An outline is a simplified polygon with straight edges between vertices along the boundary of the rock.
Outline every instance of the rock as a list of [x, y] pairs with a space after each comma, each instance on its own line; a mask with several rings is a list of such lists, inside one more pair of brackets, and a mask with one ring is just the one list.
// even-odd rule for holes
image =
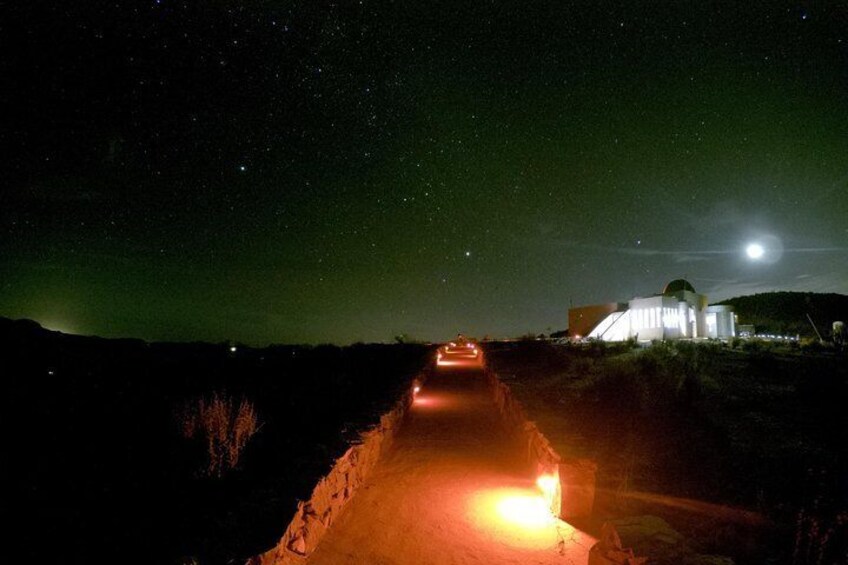
[[734, 565], [734, 561], [730, 558], [725, 556], [711, 555], [702, 555], [698, 554], [684, 559], [682, 565]]
[[676, 545], [684, 542], [684, 537], [675, 530], [664, 520], [656, 516], [648, 515], [637, 516], [615, 519], [610, 522], [616, 529], [624, 545], [635, 547], [647, 544], [652, 544]]
[[651, 563], [681, 565], [734, 565], [733, 560], [725, 556], [709, 555], [701, 555], [694, 552], [682, 535], [675, 530], [664, 520], [658, 517], [649, 515], [613, 519], [609, 522], [617, 531], [624, 547], [632, 547], [638, 555], [646, 555], [650, 557]]
[[648, 515], [644, 515], [615, 519], [610, 521], [617, 531], [624, 546], [633, 548], [636, 554], [649, 556], [653, 562], [681, 564], [684, 558], [692, 556], [693, 552], [687, 545], [684, 537], [675, 530], [664, 520], [656, 516]]
[[601, 539], [590, 549], [588, 561], [588, 565], [643, 565], [647, 562], [647, 558], [635, 556], [633, 550], [628, 548], [623, 548], [621, 540], [613, 525], [608, 522], [604, 524], [602, 528]]
[[288, 549], [293, 552], [299, 555], [306, 555], [306, 543], [305, 539], [303, 535], [299, 535], [292, 539], [288, 545]]

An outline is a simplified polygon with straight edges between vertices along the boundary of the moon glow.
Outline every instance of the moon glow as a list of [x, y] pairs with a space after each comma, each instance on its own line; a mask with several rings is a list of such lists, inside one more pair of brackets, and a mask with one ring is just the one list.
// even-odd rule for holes
[[747, 245], [745, 252], [748, 258], [754, 260], [758, 260], [762, 258], [765, 252], [763, 246], [758, 243], [751, 243]]

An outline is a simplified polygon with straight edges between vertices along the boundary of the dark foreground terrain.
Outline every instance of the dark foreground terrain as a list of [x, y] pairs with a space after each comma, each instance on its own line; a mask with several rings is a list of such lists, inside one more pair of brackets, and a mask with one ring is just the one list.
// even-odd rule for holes
[[552, 345], [544, 342], [487, 345], [487, 361], [524, 404], [528, 413], [563, 456], [592, 457], [598, 464], [597, 520], [646, 514], [663, 517], [700, 552], [732, 556], [737, 563], [848, 564], [848, 359], [844, 353], [756, 342], [736, 343], [736, 349], [720, 343], [659, 344], [643, 349], [598, 343], [585, 346]]
[[[3, 411], [5, 433], [3, 498], [12, 526], [5, 555], [25, 555], [29, 562], [92, 563], [235, 563], [274, 545], [292, 516], [298, 499], [307, 499], [317, 478], [324, 475], [358, 432], [377, 422], [380, 414], [389, 409], [431, 355], [427, 347], [410, 345], [372, 345], [300, 347], [239, 348], [233, 353], [228, 344], [170, 344], [71, 336], [48, 331], [31, 322], [0, 319], [0, 369], [5, 390]], [[213, 392], [238, 404], [244, 399], [256, 408], [260, 429], [247, 444], [236, 467], [220, 476], [208, 473], [204, 441], [181, 436], [182, 413], [201, 399], [210, 399]]]

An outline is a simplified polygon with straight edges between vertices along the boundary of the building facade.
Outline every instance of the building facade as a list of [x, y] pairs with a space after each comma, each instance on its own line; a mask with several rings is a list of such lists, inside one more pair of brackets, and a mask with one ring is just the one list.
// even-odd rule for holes
[[727, 338], [735, 336], [735, 320], [732, 307], [724, 305], [708, 306], [707, 297], [697, 293], [691, 284], [682, 278], [669, 282], [660, 294], [648, 297], [633, 298], [628, 303], [610, 303], [569, 309], [569, 332], [574, 339], [591, 338], [607, 341], [622, 341], [632, 338], [642, 341], [679, 339], [686, 338]]

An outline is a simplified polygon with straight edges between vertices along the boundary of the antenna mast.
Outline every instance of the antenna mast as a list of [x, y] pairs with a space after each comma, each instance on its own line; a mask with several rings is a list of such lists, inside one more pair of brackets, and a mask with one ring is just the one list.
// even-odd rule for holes
[[820, 343], [824, 343], [824, 341], [821, 335], [812, 319], [809, 314], [808, 312], [806, 315], [807, 318], [811, 324], [815, 332], [819, 339]]

